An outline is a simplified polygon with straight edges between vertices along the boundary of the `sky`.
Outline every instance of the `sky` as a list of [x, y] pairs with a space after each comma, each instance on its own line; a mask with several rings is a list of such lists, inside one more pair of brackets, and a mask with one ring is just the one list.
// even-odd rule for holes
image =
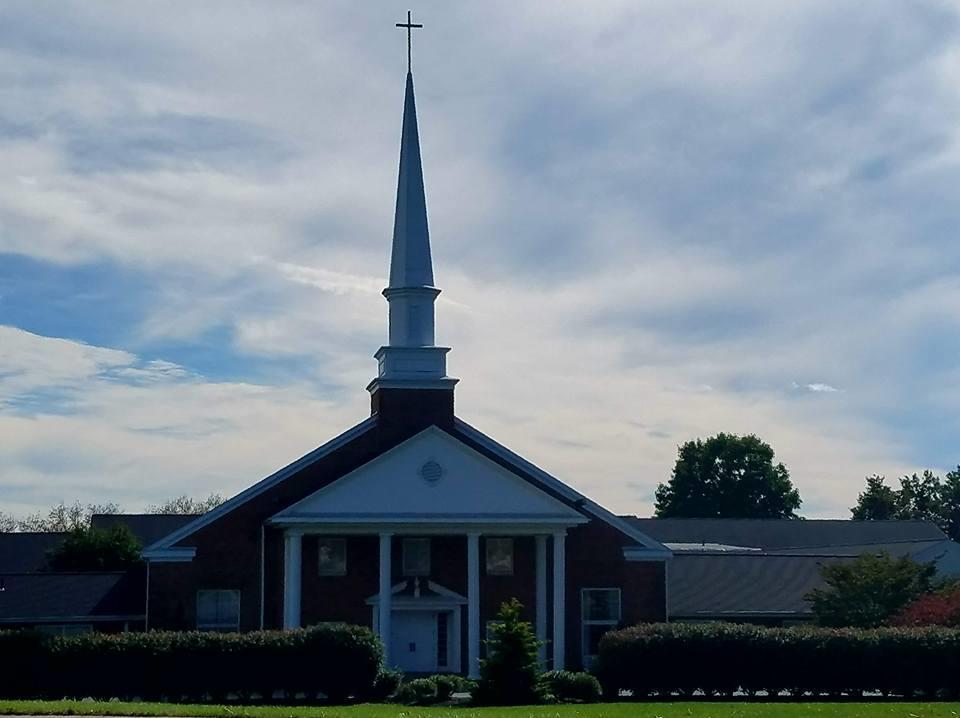
[[[448, 347], [459, 416], [615, 512], [650, 515], [656, 484], [668, 480], [680, 443], [722, 431], [760, 435], [789, 469], [808, 517], [847, 517], [867, 475], [951, 469], [960, 459], [960, 2], [752, 1], [423, 2], [416, 5], [413, 63], [436, 280], [438, 341]], [[387, 339], [385, 300], [406, 64], [405, 6], [395, 2], [8, 0], [0, 5], [0, 511], [22, 515], [62, 501], [115, 502], [130, 512], [178, 495], [234, 494], [367, 417], [375, 351]]]

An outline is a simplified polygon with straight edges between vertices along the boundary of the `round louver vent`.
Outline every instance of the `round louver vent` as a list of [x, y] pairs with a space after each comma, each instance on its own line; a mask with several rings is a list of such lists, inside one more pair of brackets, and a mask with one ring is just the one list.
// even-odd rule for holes
[[440, 480], [443, 474], [443, 468], [436, 461], [430, 460], [422, 465], [419, 472], [422, 478], [429, 483], [433, 484]]

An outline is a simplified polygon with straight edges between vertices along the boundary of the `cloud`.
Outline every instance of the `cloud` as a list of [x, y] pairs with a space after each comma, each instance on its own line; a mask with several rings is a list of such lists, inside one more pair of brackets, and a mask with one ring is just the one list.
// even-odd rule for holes
[[[581, 7], [531, 1], [470, 7], [428, 1], [414, 59], [436, 275], [441, 287], [437, 337], [450, 346], [461, 415], [619, 512], [647, 513], [654, 485], [668, 476], [678, 443], [721, 430], [758, 433], [772, 443], [817, 515], [845, 516], [865, 475], [956, 463], [957, 328], [960, 213], [952, 190], [960, 181], [958, 12], [948, 3], [810, 2], [801, 5], [603, 2]], [[0, 490], [27, 510], [72, 493], [139, 506], [167, 498], [171, 475], [188, 494], [238, 489], [360, 419], [367, 412], [363, 388], [376, 369], [370, 356], [386, 336], [384, 301], [402, 97], [403, 39], [384, 8], [340, 2], [317, 8], [297, 2], [121, 6], [105, 15], [95, 4], [36, 2], [3, 7], [0, 142], [0, 390], [6, 452]], [[40, 440], [59, 449], [42, 466]]]

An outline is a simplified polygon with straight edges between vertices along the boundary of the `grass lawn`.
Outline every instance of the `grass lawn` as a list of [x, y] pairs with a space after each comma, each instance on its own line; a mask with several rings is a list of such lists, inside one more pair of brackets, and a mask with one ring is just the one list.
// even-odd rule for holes
[[960, 703], [658, 703], [631, 703], [494, 708], [442, 707], [426, 708], [377, 704], [331, 707], [246, 706], [64, 701], [0, 701], [0, 715], [160, 716], [210, 718], [672, 718], [802, 718], [809, 716], [835, 718], [960, 718]]

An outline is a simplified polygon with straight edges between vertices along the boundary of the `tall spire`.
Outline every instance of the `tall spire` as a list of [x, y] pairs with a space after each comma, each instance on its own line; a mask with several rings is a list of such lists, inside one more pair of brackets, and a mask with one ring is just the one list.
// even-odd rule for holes
[[[383, 291], [389, 306], [389, 343], [375, 354], [379, 366], [378, 377], [369, 384], [368, 389], [372, 394], [384, 388], [423, 389], [452, 389], [457, 380], [446, 375], [446, 356], [448, 348], [435, 346], [435, 302], [440, 291], [434, 283], [412, 73], [407, 69], [399, 171], [391, 257], [389, 284]], [[408, 16], [407, 28], [413, 27]]]
[[412, 73], [407, 72], [406, 81], [399, 170], [389, 283], [389, 288], [432, 287], [434, 281], [430, 248], [428, 224]]

